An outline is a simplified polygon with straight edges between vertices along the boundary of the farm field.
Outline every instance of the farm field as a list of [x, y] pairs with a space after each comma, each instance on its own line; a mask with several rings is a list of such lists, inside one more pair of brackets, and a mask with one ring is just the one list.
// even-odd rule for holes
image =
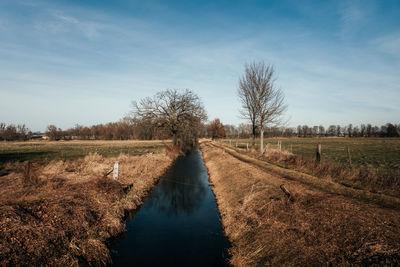
[[0, 164], [9, 161], [28, 161], [36, 162], [54, 160], [65, 160], [82, 158], [91, 153], [96, 153], [104, 157], [114, 157], [121, 154], [132, 155], [140, 155], [152, 152], [153, 153], [158, 153], [163, 152], [165, 148], [164, 144], [171, 142], [167, 140], [163, 141], [156, 140], [154, 141], [139, 141], [135, 140], [121, 141], [95, 141], [91, 140], [85, 141], [78, 140], [76, 141], [41, 141], [19, 142], [0, 142]]
[[[315, 153], [317, 144], [321, 144], [322, 150], [321, 160], [324, 161], [348, 164], [348, 159], [347, 148], [350, 148], [351, 160], [352, 164], [356, 166], [366, 165], [370, 167], [389, 169], [400, 169], [400, 138], [264, 138], [264, 144], [270, 144], [270, 148], [277, 148], [277, 142], [281, 141], [283, 150], [286, 150], [306, 159], [310, 159], [315, 158]], [[236, 145], [240, 148], [246, 148], [247, 143], [251, 144], [251, 139], [225, 139], [221, 141], [226, 144]], [[259, 139], [256, 139], [256, 148], [259, 149]]]

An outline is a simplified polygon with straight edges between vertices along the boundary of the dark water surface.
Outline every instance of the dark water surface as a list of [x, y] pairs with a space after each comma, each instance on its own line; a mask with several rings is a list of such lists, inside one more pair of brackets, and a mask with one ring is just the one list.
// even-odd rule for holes
[[196, 150], [184, 157], [178, 159], [171, 174], [161, 179], [158, 185], [133, 219], [127, 223], [127, 232], [119, 242], [111, 246], [113, 265], [118, 266], [226, 266], [228, 242], [223, 235], [222, 228], [214, 196], [208, 183], [208, 173], [201, 156], [201, 152]]

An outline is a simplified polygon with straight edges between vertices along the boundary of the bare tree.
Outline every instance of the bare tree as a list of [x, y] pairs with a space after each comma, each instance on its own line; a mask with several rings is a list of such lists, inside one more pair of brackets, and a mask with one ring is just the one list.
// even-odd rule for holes
[[319, 135], [320, 136], [326, 135], [325, 134], [325, 130], [324, 126], [320, 125], [319, 126], [319, 131], [318, 129]]
[[367, 124], [366, 131], [367, 137], [371, 137], [372, 127], [372, 125], [371, 124]]
[[249, 81], [250, 77], [248, 78], [247, 67], [246, 65], [245, 75], [239, 79], [239, 83], [238, 94], [240, 100], [242, 104], [242, 109], [239, 111], [243, 119], [248, 119], [251, 123], [252, 133], [252, 147], [256, 146], [255, 145], [255, 140], [257, 129], [257, 102], [254, 85]]
[[365, 124], [361, 124], [360, 129], [360, 133], [361, 137], [364, 137], [366, 132], [366, 125]]
[[318, 135], [319, 134], [318, 130], [319, 132], [319, 127], [317, 126], [313, 126], [312, 129], [312, 136], [314, 137]]
[[211, 122], [209, 128], [210, 126], [210, 131], [212, 135], [212, 139], [222, 138], [226, 137], [226, 133], [224, 125], [222, 124], [218, 118], [215, 119], [215, 120]]
[[260, 149], [263, 153], [263, 148], [264, 128], [268, 125], [278, 125], [281, 121], [282, 116], [287, 107], [284, 103], [284, 95], [281, 89], [276, 87], [274, 75], [274, 66], [265, 64], [265, 62], [261, 61], [259, 62], [254, 62], [245, 66], [245, 74], [240, 78], [239, 85], [239, 96], [242, 102], [242, 106], [247, 113], [247, 117], [253, 122], [254, 119], [260, 131]]
[[245, 138], [249, 138], [252, 134], [252, 125], [248, 124], [240, 123], [242, 124], [239, 124], [238, 128], [239, 136], [243, 138], [243, 137]]
[[309, 133], [310, 135], [310, 129], [308, 125], [303, 125], [302, 127], [303, 137], [307, 137], [308, 135]]
[[348, 137], [351, 138], [352, 137], [353, 129], [353, 125], [350, 123], [347, 127]]
[[162, 91], [151, 97], [147, 97], [138, 102], [132, 101], [133, 113], [138, 120], [146, 121], [148, 125], [154, 126], [167, 132], [173, 139], [173, 143], [182, 147], [197, 141], [198, 136], [199, 136], [202, 124], [207, 118], [203, 105], [198, 96], [188, 89], [182, 91], [174, 89], [173, 90], [167, 89], [169, 90]]
[[302, 127], [303, 126], [299, 125], [297, 127], [297, 135], [298, 137], [302, 137]]
[[341, 136], [342, 130], [340, 125], [337, 125], [336, 128], [336, 136], [339, 136], [337, 137]]
[[51, 125], [47, 126], [46, 134], [49, 138], [51, 140], [58, 140], [60, 135], [60, 133], [58, 133], [62, 130], [58, 129], [55, 125]]

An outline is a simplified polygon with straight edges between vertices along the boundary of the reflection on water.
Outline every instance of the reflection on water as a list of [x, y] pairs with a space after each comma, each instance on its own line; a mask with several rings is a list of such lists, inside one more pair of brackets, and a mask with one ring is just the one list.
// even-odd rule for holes
[[226, 266], [226, 250], [229, 244], [223, 235], [214, 196], [208, 184], [208, 173], [201, 156], [201, 152], [197, 150], [184, 157], [178, 159], [171, 175], [162, 179], [157, 187], [146, 201], [133, 220], [127, 223], [127, 232], [121, 241], [111, 247], [114, 265], [125, 266], [129, 265], [146, 266]]

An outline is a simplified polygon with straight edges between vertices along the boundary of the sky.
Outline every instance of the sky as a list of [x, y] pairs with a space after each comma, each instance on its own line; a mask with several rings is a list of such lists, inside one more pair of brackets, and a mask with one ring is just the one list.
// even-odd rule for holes
[[276, 72], [276, 85], [283, 90], [288, 108], [285, 116], [286, 126], [309, 125], [340, 125], [368, 123], [380, 125], [390, 122], [400, 124], [400, 0], [372, 1], [258, 1], [254, 0], [242, 1], [231, 0], [223, 1], [150, 1], [60, 0], [45, 1], [0, 0], [0, 122], [26, 125], [34, 131], [44, 131], [49, 124], [65, 129], [78, 124], [87, 126], [119, 120], [130, 113], [132, 102], [166, 89], [190, 89], [200, 97], [207, 111], [209, 119], [220, 118], [223, 123], [236, 125], [247, 122], [239, 116], [240, 103], [237, 94], [239, 77], [243, 74], [245, 64], [254, 61], [262, 61], [274, 65]]

